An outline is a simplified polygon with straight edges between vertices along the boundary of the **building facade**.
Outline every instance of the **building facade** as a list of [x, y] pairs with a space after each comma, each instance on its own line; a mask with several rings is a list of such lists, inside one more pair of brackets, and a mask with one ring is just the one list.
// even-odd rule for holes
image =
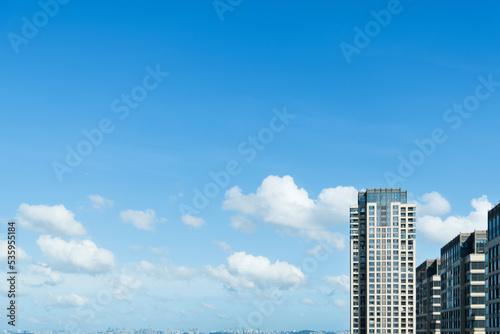
[[358, 193], [358, 204], [350, 207], [350, 267], [351, 293], [350, 300], [351, 322], [351, 334], [415, 334], [415, 272], [414, 261], [415, 255], [416, 205], [407, 203], [407, 192], [396, 188], [370, 189]]
[[461, 233], [441, 249], [441, 267], [440, 271], [441, 279], [441, 334], [484, 334], [485, 332], [485, 250], [487, 239], [487, 231], [475, 231], [471, 233]]
[[417, 334], [433, 334], [440, 333], [441, 291], [440, 260], [441, 259], [434, 259], [432, 260], [427, 260], [417, 267], [416, 272], [416, 330]]
[[499, 268], [500, 257], [500, 204], [499, 204], [488, 212], [488, 240], [486, 258], [487, 258], [486, 267], [487, 276], [486, 285], [486, 295], [487, 333], [492, 334], [500, 334], [500, 266]]

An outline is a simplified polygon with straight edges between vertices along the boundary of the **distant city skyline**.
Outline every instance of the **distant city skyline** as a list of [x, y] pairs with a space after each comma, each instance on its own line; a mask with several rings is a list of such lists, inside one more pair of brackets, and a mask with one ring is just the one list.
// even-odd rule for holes
[[[108, 329], [95, 332], [85, 332], [88, 334], [98, 333], [119, 334], [196, 334], [203, 333], [196, 329], [155, 329], [151, 328], [137, 329], [113, 328], [108, 328]], [[296, 330], [291, 331], [273, 330], [251, 329], [223, 329], [221, 330], [211, 330], [206, 333], [233, 333], [256, 334], [285, 334], [289, 333], [306, 334], [346, 334], [350, 332], [348, 330], [326, 331]], [[26, 334], [46, 334], [65, 333], [69, 333], [69, 331], [59, 330], [33, 331], [18, 330], [14, 331], [10, 330], [3, 330], [2, 333], [7, 334], [15, 333]]]
[[[441, 246], [461, 233], [487, 229], [488, 211], [500, 201], [499, 156], [494, 144], [500, 141], [500, 83], [498, 34], [500, 3], [493, 1], [448, 4], [423, 1], [391, 0], [365, 3], [298, 1], [284, 3], [229, 0], [162, 2], [41, 0], [0, 2], [1, 119], [0, 144], [0, 181], [3, 191], [0, 214], [0, 263], [7, 274], [8, 221], [16, 220], [17, 319], [15, 329], [94, 332], [106, 328], [197, 328], [201, 331], [240, 327], [279, 330], [305, 329], [323, 331], [350, 328], [349, 209], [360, 191], [373, 188], [401, 188], [407, 191], [407, 202], [417, 207], [416, 265], [438, 256]], [[0, 305], [7, 305], [10, 285], [5, 274], [0, 283]], [[0, 329], [10, 329], [4, 316]]]

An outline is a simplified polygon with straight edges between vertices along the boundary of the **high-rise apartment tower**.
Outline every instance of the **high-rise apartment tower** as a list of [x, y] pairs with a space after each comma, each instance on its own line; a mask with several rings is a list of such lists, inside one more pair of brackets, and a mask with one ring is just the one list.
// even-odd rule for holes
[[416, 205], [407, 203], [407, 192], [394, 188], [370, 189], [358, 193], [358, 204], [350, 207], [350, 265], [351, 295], [350, 299], [351, 323], [351, 334], [415, 334], [415, 269], [414, 265], [415, 251], [415, 237]]

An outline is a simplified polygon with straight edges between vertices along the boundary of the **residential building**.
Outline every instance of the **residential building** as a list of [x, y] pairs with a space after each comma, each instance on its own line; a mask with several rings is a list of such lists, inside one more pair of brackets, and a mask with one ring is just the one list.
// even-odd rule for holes
[[416, 330], [417, 334], [440, 334], [440, 329], [441, 294], [441, 279], [439, 271], [440, 265], [440, 259], [434, 259], [432, 260], [427, 260], [417, 267], [416, 272]]
[[461, 233], [441, 249], [441, 267], [440, 271], [441, 277], [441, 334], [464, 334], [468, 333], [485, 334], [485, 248], [487, 240], [487, 231], [475, 231], [471, 233]]
[[500, 282], [499, 278], [500, 274], [500, 268], [499, 264], [500, 260], [500, 203], [493, 208], [493, 209], [488, 212], [488, 234], [486, 270], [487, 275], [486, 282], [486, 313], [487, 317], [486, 330], [488, 334], [500, 334]]
[[415, 334], [415, 280], [415, 269], [414, 265], [415, 251], [415, 237], [416, 205], [407, 203], [407, 192], [397, 188], [388, 188], [384, 189], [370, 189], [358, 192], [358, 204], [350, 206], [350, 263], [351, 295], [350, 299], [351, 323], [351, 334]]

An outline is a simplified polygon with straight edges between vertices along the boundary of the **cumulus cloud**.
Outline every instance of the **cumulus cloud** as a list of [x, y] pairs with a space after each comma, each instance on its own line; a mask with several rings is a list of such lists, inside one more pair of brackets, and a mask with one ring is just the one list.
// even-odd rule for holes
[[152, 252], [158, 255], [165, 255], [169, 253], [169, 249], [166, 247], [153, 247], [151, 246], [150, 248]]
[[128, 210], [120, 212], [120, 217], [124, 223], [131, 223], [137, 228], [143, 230], [150, 231], [154, 231], [155, 223], [161, 220], [165, 220], [164, 218], [160, 219], [157, 218], [155, 211], [151, 209], [148, 209], [144, 211], [136, 210]]
[[114, 203], [113, 201], [96, 194], [97, 195], [89, 195], [88, 197], [91, 202], [93, 208], [99, 211], [101, 211], [106, 207], [111, 207], [115, 204]]
[[232, 248], [228, 243], [221, 241], [214, 241], [214, 245], [215, 244], [222, 250], [226, 252], [232, 253], [233, 252]]
[[[324, 243], [320, 243], [316, 244], [313, 248], [307, 250], [306, 253], [310, 255], [312, 255], [317, 258], [323, 258], [331, 256], [333, 252], [337, 247], [335, 247], [335, 243], [333, 240], [329, 243], [331, 244]], [[339, 242], [343, 242], [343, 239], [339, 239]], [[332, 242], [334, 246], [333, 248], [332, 246]]]
[[53, 297], [49, 302], [52, 305], [62, 307], [78, 307], [86, 305], [89, 303], [89, 299], [86, 297], [80, 296], [76, 294], [71, 294], [69, 295], [61, 295]]
[[[328, 231], [328, 230], [319, 229], [317, 230], [300, 230], [299, 235], [307, 239], [323, 242], [323, 241], [329, 244], [331, 246], [326, 246], [329, 250], [331, 248], [335, 249], [340, 250], [344, 249], [345, 245], [345, 236], [340, 233]], [[321, 247], [325, 248], [325, 246]]]
[[169, 280], [188, 280], [194, 278], [197, 274], [196, 270], [183, 266], [171, 266], [161, 265], [161, 266], [142, 260], [136, 267], [137, 271], [149, 276], [154, 277], [158, 279]]
[[344, 300], [340, 299], [337, 299], [333, 300], [333, 303], [335, 307], [339, 308], [343, 308], [347, 307], [347, 303]]
[[301, 229], [315, 228], [343, 224], [348, 220], [349, 206], [357, 202], [357, 190], [352, 187], [340, 187], [323, 189], [317, 200], [310, 199], [306, 189], [298, 188], [291, 176], [280, 177], [276, 176], [267, 176], [255, 193], [244, 195], [237, 185], [226, 192], [226, 199], [223, 205], [224, 209], [231, 210], [258, 217], [267, 222], [280, 226]]
[[251, 233], [255, 232], [255, 224], [249, 219], [243, 216], [237, 215], [231, 217], [231, 221], [230, 226], [234, 229], [240, 232], [247, 233]]
[[219, 318], [225, 320], [229, 319], [229, 316], [227, 314], [223, 313], [218, 313], [217, 316]]
[[38, 238], [37, 243], [43, 254], [52, 262], [54, 267], [59, 268], [63, 271], [75, 272], [76, 271], [82, 271], [93, 274], [97, 273], [106, 272], [112, 269], [116, 264], [115, 258], [112, 252], [102, 248], [98, 248], [95, 243], [90, 240], [72, 240], [67, 242], [58, 237], [53, 238], [47, 235], [43, 235]]
[[349, 276], [343, 275], [343, 274], [339, 276], [327, 276], [323, 277], [323, 280], [335, 289], [338, 290], [348, 293], [350, 289], [350, 280]]
[[315, 245], [312, 249], [308, 249], [306, 252], [307, 254], [312, 255], [319, 254], [322, 248], [321, 245]]
[[449, 202], [439, 193], [434, 191], [435, 192], [425, 193], [422, 197], [418, 199], [417, 206], [417, 212], [419, 216], [432, 215], [442, 215], [447, 213], [451, 211], [451, 206]]
[[46, 285], [55, 285], [63, 281], [62, 276], [60, 273], [47, 266], [47, 264], [35, 264], [27, 267], [27, 272], [32, 275], [24, 275], [24, 278], [28, 280], [28, 284], [37, 286]]
[[282, 288], [287, 288], [304, 284], [306, 280], [304, 273], [298, 268], [285, 262], [277, 261], [273, 264], [268, 258], [261, 256], [255, 256], [241, 252], [235, 252], [227, 258], [227, 264], [223, 264], [216, 267], [206, 266], [205, 270], [208, 275], [224, 283], [227, 287], [234, 288], [251, 288], [253, 289], [266, 288], [272, 285]]
[[492, 204], [488, 200], [486, 195], [484, 195], [471, 201], [471, 206], [475, 209], [466, 216], [449, 216], [444, 220], [439, 217], [427, 215], [422, 217], [417, 218], [418, 230], [416, 230], [427, 239], [440, 244], [445, 244], [461, 232], [472, 232], [475, 230], [487, 230], [487, 213], [492, 208]]
[[[8, 242], [7, 240], [0, 240], [0, 260], [3, 264], [7, 260]], [[25, 252], [23, 248], [19, 247], [16, 243], [16, 256], [18, 260], [23, 260], [32, 261], [32, 258]]]
[[300, 236], [314, 240], [320, 240], [332, 243], [339, 249], [344, 248], [344, 238], [343, 234], [326, 231], [326, 228], [337, 226], [348, 222], [349, 206], [357, 202], [357, 190], [353, 187], [339, 187], [323, 189], [317, 199], [311, 199], [306, 190], [297, 186], [291, 176], [280, 177], [271, 175], [265, 178], [255, 193], [244, 195], [241, 188], [236, 186], [228, 190], [225, 195], [226, 199], [223, 204], [223, 209], [235, 211], [242, 215], [251, 216], [289, 232], [296, 231]]
[[195, 228], [201, 228], [205, 223], [204, 219], [203, 218], [190, 215], [183, 215], [181, 218], [182, 222], [187, 225], [191, 226]]
[[85, 235], [86, 232], [82, 224], [74, 219], [74, 213], [67, 209], [62, 204], [53, 206], [41, 205], [31, 205], [24, 203], [19, 206], [17, 213], [16, 220], [22, 228], [40, 232], [65, 236], [69, 236], [71, 235], [78, 236]]
[[132, 300], [132, 296], [130, 290], [138, 290], [143, 286], [143, 282], [141, 280], [125, 274], [120, 274], [115, 280], [113, 284], [113, 288], [112, 293], [115, 299], [120, 300], [124, 300], [128, 301]]
[[312, 300], [308, 298], [303, 298], [299, 300], [301, 301], [300, 302], [306, 305], [313, 306], [315, 305], [315, 302]]

